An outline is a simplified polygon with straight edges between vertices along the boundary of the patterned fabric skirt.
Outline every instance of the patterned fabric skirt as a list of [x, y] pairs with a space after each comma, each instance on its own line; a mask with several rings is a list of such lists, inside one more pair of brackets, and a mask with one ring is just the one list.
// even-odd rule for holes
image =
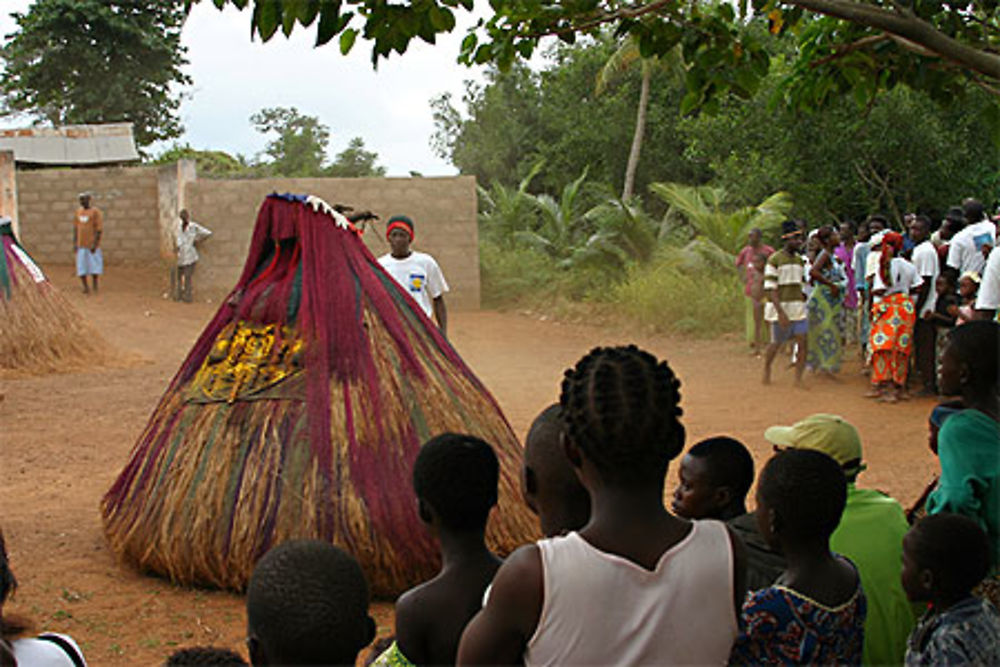
[[873, 305], [871, 331], [869, 338], [869, 347], [872, 365], [871, 382], [875, 385], [890, 381], [899, 386], [905, 385], [907, 374], [909, 356], [912, 350], [913, 332], [916, 316], [914, 306], [908, 295], [899, 293], [885, 296], [881, 302]]
[[952, 330], [952, 327], [937, 326], [936, 329], [935, 352], [935, 373], [940, 366], [944, 352], [949, 342], [949, 334]]
[[833, 297], [828, 286], [820, 285], [815, 287], [807, 303], [809, 323], [807, 365], [816, 370], [839, 373], [842, 357], [841, 330], [841, 317], [842, 305], [839, 297]]
[[859, 342], [859, 324], [858, 317], [859, 309], [856, 307], [852, 309], [842, 305], [841, 312], [841, 335], [846, 344], [850, 345]]

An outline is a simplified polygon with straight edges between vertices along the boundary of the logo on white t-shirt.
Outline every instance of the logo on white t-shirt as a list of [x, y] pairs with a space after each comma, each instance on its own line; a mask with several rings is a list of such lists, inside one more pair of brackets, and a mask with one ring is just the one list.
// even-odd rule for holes
[[426, 280], [426, 275], [421, 273], [409, 273], [408, 290], [415, 293], [419, 293], [424, 289], [424, 285]]

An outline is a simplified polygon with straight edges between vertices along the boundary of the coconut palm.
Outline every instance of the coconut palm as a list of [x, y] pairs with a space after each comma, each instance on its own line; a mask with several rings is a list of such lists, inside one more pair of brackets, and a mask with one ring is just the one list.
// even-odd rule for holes
[[503, 247], [511, 247], [515, 242], [515, 233], [521, 230], [534, 228], [536, 224], [535, 220], [538, 215], [535, 197], [528, 192], [530, 184], [544, 166], [544, 160], [539, 160], [515, 189], [508, 187], [499, 182], [494, 182], [489, 189], [477, 185], [480, 206], [479, 225], [483, 236]]
[[638, 61], [641, 65], [641, 75], [640, 96], [637, 108], [636, 123], [626, 169], [622, 196], [622, 200], [628, 200], [633, 196], [635, 176], [640, 155], [647, 115], [652, 74], [655, 70], [660, 69], [669, 72], [674, 80], [679, 82], [684, 79], [685, 69], [680, 43], [663, 56], [646, 58], [641, 55], [637, 39], [631, 35], [622, 41], [619, 47], [610, 57], [597, 76], [595, 90], [595, 94], [599, 95], [612, 81]]
[[586, 237], [586, 230], [582, 224], [582, 217], [578, 198], [589, 169], [585, 168], [578, 178], [565, 186], [558, 200], [550, 195], [542, 194], [535, 196], [528, 195], [538, 216], [539, 220], [537, 228], [517, 231], [513, 232], [513, 238], [520, 243], [538, 250], [563, 263], [567, 262], [575, 249]]
[[612, 273], [623, 273], [629, 263], [645, 263], [651, 258], [657, 246], [658, 224], [636, 204], [627, 202], [617, 197], [611, 196], [604, 201], [588, 210], [583, 217], [587, 227], [594, 230], [584, 244], [575, 249], [570, 259], [575, 266], [585, 264], [600, 266]]
[[786, 192], [777, 192], [755, 206], [731, 208], [726, 203], [726, 192], [721, 188], [706, 186], [693, 186], [677, 183], [652, 183], [650, 187], [651, 192], [671, 207], [671, 213], [679, 214], [693, 230], [698, 240], [712, 244], [727, 253], [735, 255], [743, 245], [749, 231], [755, 227], [766, 231], [777, 227], [789, 214], [792, 208], [792, 197]]

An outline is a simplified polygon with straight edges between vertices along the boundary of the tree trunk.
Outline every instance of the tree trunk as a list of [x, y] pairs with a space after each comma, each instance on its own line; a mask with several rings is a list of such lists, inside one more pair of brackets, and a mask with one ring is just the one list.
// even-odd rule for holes
[[626, 170], [622, 198], [626, 201], [632, 197], [634, 189], [635, 174], [637, 169], [645, 127], [649, 95], [651, 75], [651, 67], [643, 62], [640, 96], [635, 129]]

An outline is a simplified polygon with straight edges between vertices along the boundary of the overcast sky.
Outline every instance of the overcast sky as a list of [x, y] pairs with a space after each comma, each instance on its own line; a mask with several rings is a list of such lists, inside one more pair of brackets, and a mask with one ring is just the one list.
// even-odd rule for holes
[[[250, 14], [230, 7], [220, 13], [209, 0], [202, 0], [192, 11], [183, 31], [183, 43], [188, 47], [186, 71], [193, 80], [180, 110], [185, 133], [179, 140], [200, 149], [215, 149], [252, 156], [261, 151], [268, 139], [251, 128], [248, 116], [266, 106], [295, 106], [304, 114], [316, 116], [331, 130], [330, 158], [345, 148], [352, 137], [361, 136], [369, 150], [374, 150], [390, 175], [407, 175], [412, 169], [427, 176], [455, 174], [455, 169], [432, 153], [428, 142], [434, 128], [429, 99], [445, 91], [460, 101], [465, 79], [481, 79], [481, 71], [455, 63], [464, 34], [463, 17], [459, 15], [459, 26], [449, 35], [440, 36], [435, 46], [414, 40], [404, 56], [381, 61], [376, 72], [370, 64], [370, 46], [359, 39], [349, 56], [340, 56], [336, 39], [324, 47], [314, 48], [315, 29], [297, 30], [288, 40], [280, 32], [266, 44], [250, 40]], [[27, 10], [32, 0], [0, 0], [0, 35], [10, 34], [16, 26], [8, 13]]]

